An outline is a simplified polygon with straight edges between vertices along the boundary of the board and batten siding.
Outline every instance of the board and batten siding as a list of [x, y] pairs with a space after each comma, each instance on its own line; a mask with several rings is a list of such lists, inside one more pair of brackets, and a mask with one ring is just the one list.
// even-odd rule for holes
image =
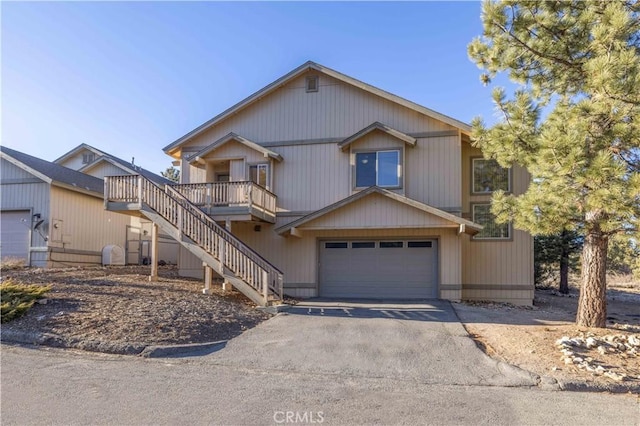
[[[50, 206], [49, 201], [49, 184], [39, 179], [35, 176], [7, 161], [2, 158], [0, 170], [0, 207], [3, 211], [18, 210], [28, 210], [33, 214], [40, 214], [42, 219], [46, 222], [50, 221], [49, 210]], [[46, 242], [38, 232], [31, 232], [30, 250], [31, 266], [46, 266]], [[25, 225], [28, 226], [33, 226], [32, 222]]]
[[[512, 229], [513, 238], [508, 241], [492, 241], [472, 240], [469, 236], [465, 238], [462, 245], [463, 267], [462, 283], [463, 287], [463, 299], [472, 300], [487, 300], [502, 301], [517, 304], [531, 304], [533, 299], [534, 284], [533, 271], [533, 239], [530, 234], [516, 229]], [[471, 194], [472, 164], [472, 158], [482, 157], [481, 151], [465, 143], [462, 148], [462, 182], [463, 216], [472, 220], [472, 204], [477, 203], [488, 203], [491, 199], [490, 195], [475, 195]], [[515, 194], [520, 194], [526, 191], [531, 177], [526, 170], [520, 167], [514, 167], [511, 172], [511, 179], [512, 189]]]
[[123, 176], [131, 174], [122, 169], [106, 161], [102, 161], [89, 169], [83, 172], [84, 173], [95, 177], [103, 180], [105, 176]]
[[[183, 148], [191, 147], [204, 148], [232, 131], [257, 143], [334, 138], [345, 138], [352, 135], [376, 121], [381, 122], [405, 133], [455, 130], [452, 126], [424, 115], [328, 76], [313, 72], [303, 74], [261, 99], [186, 143]], [[305, 92], [305, 78], [310, 75], [319, 75], [319, 91], [310, 93]]]
[[53, 231], [53, 227], [49, 225], [50, 239], [49, 244], [51, 250], [49, 266], [53, 267], [79, 263], [101, 263], [101, 251], [105, 245], [116, 244], [125, 250], [126, 226], [132, 224], [132, 218], [127, 215], [106, 211], [102, 198], [83, 194], [58, 187], [52, 185], [50, 213], [51, 221], [62, 221], [56, 231], [57, 237]]

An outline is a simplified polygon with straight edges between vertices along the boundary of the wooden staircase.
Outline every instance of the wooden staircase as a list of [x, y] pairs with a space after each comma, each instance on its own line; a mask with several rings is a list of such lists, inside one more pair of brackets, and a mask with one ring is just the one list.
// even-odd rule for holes
[[170, 186], [161, 187], [140, 175], [105, 177], [105, 208], [114, 212], [137, 211], [158, 225], [163, 232], [171, 236], [240, 291], [257, 304], [263, 306], [281, 303], [283, 296], [283, 273], [273, 265], [218, 224], [209, 216], [193, 204], [184, 196]]

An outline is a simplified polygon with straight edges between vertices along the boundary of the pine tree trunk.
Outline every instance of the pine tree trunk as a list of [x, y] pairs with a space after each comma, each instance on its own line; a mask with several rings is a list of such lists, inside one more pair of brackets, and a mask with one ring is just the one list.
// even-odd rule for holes
[[576, 322], [578, 326], [591, 327], [598, 327], [602, 328], [606, 327], [606, 263], [608, 243], [608, 236], [602, 232], [598, 225], [592, 225], [585, 238], [582, 256], [582, 281]]
[[569, 251], [570, 253], [568, 231], [564, 230], [561, 235], [561, 242], [560, 265], [560, 282], [559, 289], [560, 293], [565, 294], [569, 293], [568, 277], [569, 267]]

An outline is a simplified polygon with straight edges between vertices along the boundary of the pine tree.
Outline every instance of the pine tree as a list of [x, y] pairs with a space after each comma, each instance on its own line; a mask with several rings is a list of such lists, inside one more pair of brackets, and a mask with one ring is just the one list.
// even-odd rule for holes
[[503, 166], [522, 165], [532, 174], [532, 181], [526, 193], [517, 196], [500, 192], [494, 193], [492, 211], [500, 221], [513, 221], [515, 226], [535, 234], [553, 234], [565, 230], [582, 232], [584, 239], [581, 261], [581, 287], [577, 319], [578, 326], [604, 327], [606, 323], [606, 260], [609, 237], [638, 227], [640, 212], [640, 3], [633, 1], [509, 1], [485, 0], [482, 7], [483, 35], [469, 44], [469, 57], [484, 71], [481, 80], [488, 85], [497, 73], [506, 71], [518, 88], [509, 99], [505, 89], [495, 88], [492, 96], [502, 120], [489, 128], [478, 118], [474, 120], [472, 138], [488, 158], [494, 158]]
[[172, 166], [161, 172], [161, 175], [167, 179], [172, 181], [176, 183], [179, 183], [180, 179], [180, 170]]

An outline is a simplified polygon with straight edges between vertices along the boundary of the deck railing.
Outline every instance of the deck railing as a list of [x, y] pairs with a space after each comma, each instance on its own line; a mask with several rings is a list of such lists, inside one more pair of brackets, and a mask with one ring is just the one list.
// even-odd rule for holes
[[162, 188], [140, 175], [130, 175], [128, 176], [113, 176], [105, 177], [105, 202], [136, 203], [147, 206], [173, 225], [176, 229], [218, 260], [222, 271], [226, 268], [236, 276], [259, 292], [267, 305], [270, 293], [282, 300], [283, 294], [283, 273], [273, 265], [218, 224], [183, 195], [171, 186]]
[[184, 196], [193, 204], [211, 213], [214, 207], [218, 207], [227, 206], [232, 207], [237, 206], [248, 207], [249, 212], [255, 209], [275, 218], [276, 210], [276, 196], [265, 188], [251, 181], [236, 181], [234, 182], [215, 182], [171, 185], [172, 188]]

